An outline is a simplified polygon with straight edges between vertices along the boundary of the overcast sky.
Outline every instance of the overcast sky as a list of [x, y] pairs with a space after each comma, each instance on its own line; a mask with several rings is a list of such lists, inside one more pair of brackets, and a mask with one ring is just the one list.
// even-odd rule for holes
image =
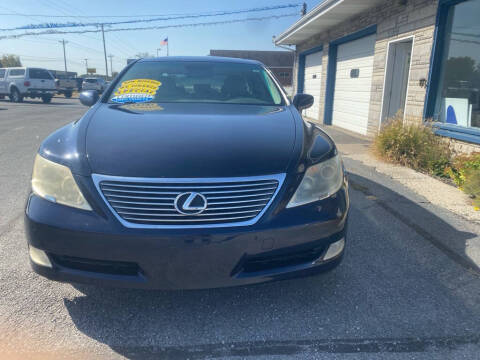
[[[229, 49], [272, 50], [276, 49], [272, 44], [272, 35], [278, 35], [298, 19], [299, 16], [242, 23], [208, 26], [106, 33], [107, 54], [113, 54], [113, 70], [118, 71], [126, 65], [126, 59], [133, 57], [138, 53], [147, 52], [155, 56], [158, 48], [162, 48], [159, 55], [166, 55], [166, 50], [160, 46], [161, 41], [168, 36], [170, 55], [207, 55], [210, 49]], [[41, 17], [0, 15], [0, 27], [4, 28], [49, 22], [92, 22], [129, 20], [129, 18], [80, 18], [75, 16], [90, 15], [132, 15], [157, 14], [161, 15], [209, 12], [227, 10], [237, 10], [267, 6], [301, 3], [301, 1], [277, 0], [258, 0], [226, 1], [222, 0], [196, 1], [183, 0], [171, 1], [147, 0], [84, 0], [80, 1], [44, 0], [16, 0], [7, 2], [0, 2], [0, 14], [10, 13], [34, 15], [45, 14]], [[0, 54], [16, 54], [20, 56], [23, 65], [43, 67], [56, 70], [64, 70], [63, 51], [60, 41], [64, 38], [67, 42], [66, 49], [68, 70], [81, 74], [85, 72], [84, 58], [88, 58], [88, 66], [96, 68], [98, 73], [104, 74], [105, 70], [101, 32], [88, 34], [48, 35], [25, 37], [13, 40], [0, 40]], [[224, 16], [130, 25], [127, 26], [141, 26], [215, 21], [251, 17], [267, 16], [271, 14], [286, 14], [301, 11], [299, 7], [294, 9], [283, 9], [272, 11]], [[309, 10], [321, 1], [306, 1]], [[48, 17], [47, 15], [68, 15], [72, 17], [58, 18]], [[20, 33], [0, 31], [0, 35]]]

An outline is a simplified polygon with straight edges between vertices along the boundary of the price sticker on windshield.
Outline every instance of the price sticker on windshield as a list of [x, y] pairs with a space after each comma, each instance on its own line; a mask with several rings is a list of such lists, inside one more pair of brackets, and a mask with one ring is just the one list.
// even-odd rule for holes
[[114, 97], [112, 97], [111, 101], [119, 103], [130, 103], [132, 102], [137, 103], [148, 102], [152, 100], [155, 96], [158, 89], [162, 84], [160, 81], [149, 79], [135, 79], [125, 81], [118, 87], [114, 94]]

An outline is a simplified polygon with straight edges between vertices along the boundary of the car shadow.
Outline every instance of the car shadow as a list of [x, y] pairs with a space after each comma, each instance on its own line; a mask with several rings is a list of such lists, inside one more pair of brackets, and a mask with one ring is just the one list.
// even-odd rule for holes
[[[350, 177], [351, 208], [345, 258], [338, 268], [319, 276], [242, 287], [192, 291], [152, 291], [105, 288], [83, 285], [74, 285], [82, 294], [72, 299], [64, 299], [64, 303], [77, 329], [87, 336], [107, 345], [115, 352], [129, 359], [194, 359], [277, 355], [292, 356], [310, 352], [328, 352], [332, 353], [425, 351], [432, 346], [454, 348], [469, 341], [480, 333], [480, 326], [476, 320], [480, 312], [478, 267], [458, 251], [458, 246], [463, 245], [478, 234], [460, 231], [427, 209], [378, 183], [353, 173]], [[462, 291], [454, 290], [461, 285]]]

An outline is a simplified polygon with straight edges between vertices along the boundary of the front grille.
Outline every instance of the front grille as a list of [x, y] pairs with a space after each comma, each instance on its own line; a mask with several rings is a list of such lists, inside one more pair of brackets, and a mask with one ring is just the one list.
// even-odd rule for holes
[[[284, 178], [283, 174], [260, 177], [204, 179], [162, 179], [140, 178], [122, 178], [99, 175], [94, 175], [94, 181], [109, 206], [120, 221], [127, 227], [194, 227], [240, 225], [249, 225], [255, 223], [267, 208], [280, 188]], [[175, 201], [179, 195], [187, 193], [197, 193], [204, 196], [208, 205], [200, 214], [182, 214], [175, 205]]]

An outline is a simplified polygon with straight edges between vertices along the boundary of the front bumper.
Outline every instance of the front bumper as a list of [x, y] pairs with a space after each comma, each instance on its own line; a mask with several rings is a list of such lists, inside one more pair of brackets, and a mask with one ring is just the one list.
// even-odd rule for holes
[[54, 96], [56, 92], [56, 89], [35, 89], [29, 88], [31, 89], [27, 89], [25, 96], [30, 97], [35, 97], [50, 96]]
[[122, 226], [114, 216], [103, 206], [95, 211], [84, 211], [52, 203], [34, 195], [30, 195], [27, 205], [25, 220], [26, 232], [29, 245], [46, 253], [51, 263], [51, 268], [31, 262], [33, 268], [37, 273], [53, 280], [125, 287], [165, 289], [187, 289], [210, 288], [250, 284], [308, 275], [330, 269], [342, 260], [343, 248], [328, 260], [324, 259], [330, 245], [345, 238], [348, 213], [348, 193], [346, 184], [339, 192], [330, 198], [304, 206], [283, 210], [274, 216], [264, 215], [259, 223], [250, 226], [207, 229], [129, 229]]

